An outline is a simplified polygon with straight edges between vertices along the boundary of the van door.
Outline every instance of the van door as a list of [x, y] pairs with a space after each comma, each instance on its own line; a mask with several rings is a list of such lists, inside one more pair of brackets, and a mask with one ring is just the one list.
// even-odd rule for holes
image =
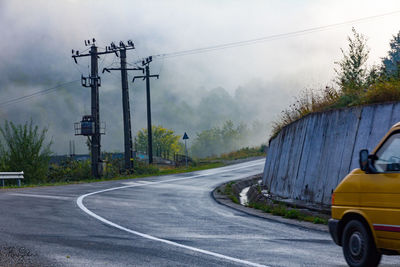
[[395, 132], [386, 139], [386, 140], [377, 151], [374, 156], [373, 165], [376, 169], [376, 173], [364, 175], [360, 181], [360, 203], [361, 209], [368, 217], [373, 225], [379, 243], [387, 245], [390, 244], [394, 250], [397, 242], [399, 245], [400, 235], [400, 132]]

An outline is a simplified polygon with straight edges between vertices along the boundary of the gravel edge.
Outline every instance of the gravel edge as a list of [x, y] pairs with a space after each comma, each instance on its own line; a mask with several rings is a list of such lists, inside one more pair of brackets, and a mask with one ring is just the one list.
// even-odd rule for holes
[[0, 266], [9, 267], [13, 267], [17, 266], [22, 267], [49, 266], [61, 266], [55, 262], [50, 260], [43, 255], [37, 254], [39, 253], [24, 246], [11, 244], [7, 243], [3, 243], [5, 244], [0, 245]]

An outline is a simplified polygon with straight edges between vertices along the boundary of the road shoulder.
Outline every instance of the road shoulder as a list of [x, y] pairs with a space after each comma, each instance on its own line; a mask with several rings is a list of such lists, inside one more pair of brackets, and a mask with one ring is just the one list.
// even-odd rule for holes
[[[220, 192], [219, 188], [225, 184], [227, 183], [224, 183], [215, 188], [211, 193], [211, 197], [218, 203], [225, 206], [252, 216], [285, 224], [312, 230], [325, 232], [329, 232], [327, 225], [317, 224], [311, 223], [311, 222], [295, 220], [273, 215], [260, 210], [248, 207], [238, 204], [234, 203], [228, 196]], [[253, 179], [251, 177], [242, 179], [243, 180]]]

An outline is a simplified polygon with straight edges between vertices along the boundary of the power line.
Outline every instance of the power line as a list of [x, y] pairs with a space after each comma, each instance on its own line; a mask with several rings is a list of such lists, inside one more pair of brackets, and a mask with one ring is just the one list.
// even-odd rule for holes
[[77, 68], [76, 69], [82, 76], [83, 74], [83, 73], [79, 67], [77, 66], [79, 66], [84, 69], [87, 68], [81, 64], [77, 63], [79, 64], [76, 64], [72, 62], [71, 64], [75, 67], [73, 68]]
[[65, 86], [81, 80], [79, 79], [77, 80], [76, 80], [64, 83], [51, 88], [46, 89], [35, 92], [31, 94], [16, 98], [10, 99], [6, 101], [2, 102], [0, 102], [0, 106], [6, 106], [12, 104], [23, 102], [28, 100], [34, 97], [39, 96], [45, 95], [53, 92], [60, 89]]
[[[400, 10], [390, 12], [361, 18], [337, 23], [295, 31], [279, 34], [271, 35], [263, 37], [252, 39], [216, 45], [201, 48], [184, 50], [168, 53], [153, 55], [153, 58], [162, 58], [160, 59], [182, 56], [201, 53], [211, 52], [211, 51], [227, 49], [242, 46], [250, 45], [258, 43], [293, 37], [308, 34], [325, 30], [354, 23], [377, 19], [383, 17], [393, 15], [400, 13]], [[78, 79], [73, 81], [69, 82], [58, 85], [58, 86], [46, 89], [31, 94], [1, 102], [0, 101], [0, 106], [8, 105], [25, 101], [30, 99], [34, 97], [44, 95], [52, 92], [66, 85], [79, 81]], [[90, 49], [88, 48], [81, 52], [85, 52]], [[115, 58], [111, 64], [112, 66], [115, 62]], [[133, 65], [127, 62], [128, 65]], [[82, 73], [78, 68], [77, 70]], [[142, 60], [138, 60], [139, 63]], [[134, 65], [137, 66], [136, 62]]]
[[400, 10], [390, 12], [372, 16], [365, 17], [337, 23], [321, 26], [309, 28], [301, 30], [284, 33], [280, 34], [276, 34], [252, 39], [222, 44], [209, 46], [195, 49], [191, 49], [161, 54], [153, 55], [153, 58], [168, 58], [189, 55], [193, 54], [204, 53], [217, 50], [221, 50], [236, 47], [250, 45], [263, 42], [271, 41], [275, 40], [303, 35], [321, 31], [326, 30], [340, 26], [357, 23], [365, 21], [372, 20], [387, 16], [394, 15], [400, 13]]

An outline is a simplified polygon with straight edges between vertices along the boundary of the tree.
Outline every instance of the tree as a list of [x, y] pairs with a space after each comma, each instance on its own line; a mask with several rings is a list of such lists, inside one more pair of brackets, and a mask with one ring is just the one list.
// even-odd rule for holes
[[368, 74], [366, 80], [367, 87], [368, 87], [377, 83], [381, 81], [382, 76], [382, 72], [380, 67], [375, 65], [374, 65], [369, 69]]
[[214, 127], [214, 128], [202, 131], [203, 132], [198, 133], [192, 144], [191, 149], [192, 154], [196, 157], [202, 158], [213, 155], [216, 156], [223, 152], [223, 140], [221, 135], [221, 131], [218, 127]]
[[348, 37], [348, 50], [346, 53], [342, 48], [341, 51], [344, 58], [340, 61], [335, 63], [340, 67], [337, 69], [335, 69], [337, 76], [336, 82], [340, 87], [343, 93], [348, 96], [356, 96], [364, 90], [366, 85], [367, 73], [367, 67], [365, 66], [368, 58], [369, 50], [366, 44], [366, 38], [361, 34], [357, 33], [355, 29], [352, 27], [353, 38]]
[[197, 134], [197, 135], [193, 142], [191, 149], [192, 153], [195, 157], [202, 158], [209, 156], [217, 156], [221, 154], [233, 151], [245, 145], [249, 136], [249, 132], [245, 124], [240, 124], [235, 127], [232, 121], [228, 120], [220, 127], [215, 127], [208, 130], [205, 130]]
[[5, 121], [4, 126], [0, 128], [0, 170], [5, 171], [24, 171], [24, 181], [27, 183], [32, 183], [43, 182], [46, 180], [51, 152], [50, 150], [51, 142], [45, 144], [47, 129], [39, 130], [38, 126], [33, 126], [32, 119], [29, 123], [27, 122], [23, 125], [16, 125], [11, 122]]
[[[152, 125], [153, 149], [153, 154], [166, 158], [170, 158], [174, 153], [183, 152], [182, 144], [178, 141], [180, 140], [180, 136], [174, 134], [174, 131], [164, 128], [161, 126], [156, 126]], [[147, 141], [148, 143], [148, 136], [147, 129], [143, 129], [138, 132], [136, 139], [136, 149], [140, 152], [147, 152], [148, 146]]]
[[383, 71], [386, 77], [389, 78], [394, 78], [399, 79], [400, 77], [400, 31], [399, 31], [396, 36], [395, 34], [390, 42], [390, 49], [388, 52], [388, 56], [382, 59], [383, 67]]

